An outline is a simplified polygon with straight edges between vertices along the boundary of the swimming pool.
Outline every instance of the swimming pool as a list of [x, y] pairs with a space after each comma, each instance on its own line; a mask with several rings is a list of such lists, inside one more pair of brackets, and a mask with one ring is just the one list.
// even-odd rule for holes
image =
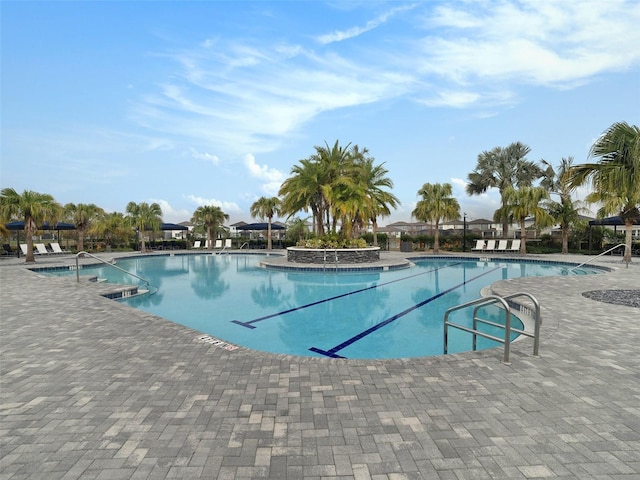
[[[266, 256], [251, 254], [233, 254], [227, 255], [192, 254], [137, 257], [118, 259], [117, 266], [149, 280], [157, 293], [121, 300], [131, 306], [234, 344], [268, 352], [307, 356], [361, 358], [399, 358], [439, 355], [443, 354], [443, 317], [449, 307], [478, 298], [482, 288], [500, 280], [525, 276], [568, 275], [595, 273], [595, 269], [582, 268], [572, 271], [566, 265], [554, 263], [514, 262], [501, 259], [471, 259], [439, 257], [412, 259], [415, 265], [407, 269], [387, 271], [337, 272], [285, 271], [260, 268], [259, 263]], [[82, 275], [91, 274], [115, 283], [134, 283], [132, 277], [106, 265], [82, 269]], [[449, 353], [471, 350], [471, 335], [463, 331], [449, 330]], [[483, 316], [504, 324], [503, 311], [494, 307], [487, 307]], [[457, 323], [471, 325], [469, 311], [460, 311], [451, 318]], [[479, 337], [478, 349], [496, 347], [499, 343]], [[523, 328], [519, 321], [512, 317], [513, 328]], [[502, 329], [492, 333], [502, 338]]]

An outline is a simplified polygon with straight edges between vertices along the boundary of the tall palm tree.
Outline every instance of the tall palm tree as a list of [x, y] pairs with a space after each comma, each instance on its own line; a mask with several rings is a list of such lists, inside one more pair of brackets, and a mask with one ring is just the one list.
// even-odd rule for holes
[[520, 238], [521, 238], [520, 251], [521, 255], [526, 253], [526, 230], [525, 221], [527, 217], [533, 216], [537, 226], [543, 227], [551, 225], [554, 220], [543, 204], [543, 201], [549, 198], [549, 194], [545, 188], [541, 187], [536, 187], [526, 186], [519, 189], [513, 187], [509, 187], [504, 191], [505, 206], [496, 212], [496, 216], [507, 217], [511, 217], [519, 222], [520, 228]]
[[89, 230], [90, 233], [100, 238], [104, 238], [108, 249], [111, 248], [113, 242], [118, 239], [125, 239], [130, 235], [131, 231], [130, 227], [127, 223], [126, 219], [122, 213], [118, 212], [105, 213], [103, 212], [92, 224]]
[[5, 218], [20, 218], [24, 219], [24, 227], [27, 245], [26, 263], [34, 262], [35, 258], [33, 252], [33, 237], [37, 230], [37, 225], [49, 220], [52, 225], [58, 219], [61, 214], [62, 209], [61, 205], [57, 203], [51, 195], [26, 190], [21, 194], [17, 193], [15, 189], [11, 188], [3, 188], [0, 193], [0, 215]]
[[547, 190], [552, 195], [557, 195], [560, 201], [548, 201], [549, 212], [560, 225], [562, 240], [562, 254], [568, 254], [568, 243], [571, 226], [580, 220], [580, 215], [585, 209], [581, 206], [581, 202], [573, 200], [571, 194], [573, 190], [569, 184], [569, 172], [575, 158], [571, 157], [566, 158], [562, 158], [557, 170], [546, 160], [542, 160], [542, 164], [546, 166], [541, 182], [541, 186]]
[[77, 233], [77, 250], [80, 251], [84, 250], [84, 238], [85, 234], [90, 228], [92, 224], [100, 215], [104, 214], [104, 210], [94, 204], [77, 204], [69, 203], [64, 206], [65, 215], [69, 217], [75, 225]]
[[388, 170], [384, 169], [384, 163], [378, 165], [374, 165], [374, 158], [364, 158], [360, 164], [360, 172], [358, 177], [365, 187], [365, 204], [363, 208], [367, 219], [372, 222], [373, 234], [373, 245], [377, 246], [377, 218], [390, 215], [392, 208], [396, 208], [400, 203], [399, 199], [393, 194], [387, 190], [393, 188], [393, 183], [391, 179], [387, 177]]
[[[542, 176], [542, 169], [534, 162], [525, 159], [531, 148], [519, 142], [514, 142], [505, 148], [497, 147], [489, 151], [483, 151], [478, 157], [476, 168], [468, 176], [469, 182], [466, 187], [467, 195], [484, 194], [490, 188], [498, 188], [501, 198], [501, 206], [500, 211], [504, 211], [505, 202], [504, 193], [509, 186], [521, 187], [526, 186], [531, 186], [534, 181]], [[500, 218], [502, 222], [502, 238], [508, 238], [509, 219], [504, 216]]]
[[[316, 153], [312, 157], [317, 161], [323, 174], [323, 181], [320, 189], [322, 194], [323, 217], [326, 224], [326, 228], [336, 232], [338, 222], [341, 216], [353, 213], [352, 205], [345, 205], [353, 202], [353, 198], [357, 193], [352, 191], [354, 187], [355, 168], [353, 150], [350, 143], [343, 147], [339, 145], [338, 139], [331, 148], [325, 141], [325, 146], [315, 146]], [[345, 218], [349, 224], [350, 218]]]
[[191, 221], [193, 223], [197, 226], [204, 227], [207, 233], [207, 248], [211, 251], [213, 248], [214, 235], [220, 225], [222, 225], [224, 221], [229, 219], [229, 215], [223, 212], [220, 207], [212, 205], [205, 205], [197, 208], [194, 212]]
[[415, 218], [424, 222], [433, 222], [435, 225], [433, 253], [439, 253], [439, 225], [441, 220], [453, 220], [459, 218], [460, 214], [460, 207], [458, 201], [452, 195], [453, 189], [450, 183], [438, 184], [425, 183], [418, 192], [421, 197], [412, 213]]
[[272, 250], [272, 237], [271, 226], [274, 215], [279, 215], [280, 213], [281, 201], [276, 197], [260, 197], [257, 201], [252, 204], [250, 208], [250, 214], [254, 217], [260, 218], [262, 220], [266, 218], [268, 223], [267, 242], [267, 250]]
[[299, 165], [294, 165], [291, 170], [291, 176], [284, 181], [279, 191], [278, 195], [282, 198], [281, 211], [282, 214], [291, 216], [300, 211], [306, 211], [311, 210], [313, 221], [313, 231], [319, 236], [324, 235], [323, 220], [324, 204], [324, 200], [321, 189], [324, 182], [324, 173], [319, 163], [311, 158], [300, 160]]
[[162, 210], [159, 204], [154, 202], [154, 203], [149, 204], [145, 202], [138, 204], [134, 202], [129, 202], [126, 207], [126, 211], [128, 215], [129, 220], [134, 228], [136, 229], [141, 240], [141, 252], [144, 253], [146, 252], [145, 238], [144, 233], [148, 231], [156, 232], [160, 228], [162, 221]]
[[569, 183], [573, 188], [590, 182], [593, 191], [586, 197], [586, 201], [593, 203], [599, 202], [602, 206], [598, 211], [598, 216], [602, 217], [617, 213], [625, 223], [625, 251], [623, 260], [631, 263], [632, 232], [633, 222], [640, 219], [640, 127], [623, 122], [616, 122], [609, 127], [594, 143], [589, 152], [589, 158], [597, 159], [597, 163], [587, 163], [571, 167], [569, 175]]

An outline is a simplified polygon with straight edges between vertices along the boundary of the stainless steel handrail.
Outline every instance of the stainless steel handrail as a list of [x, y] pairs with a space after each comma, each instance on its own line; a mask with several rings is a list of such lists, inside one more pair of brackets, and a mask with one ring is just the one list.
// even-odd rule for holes
[[[511, 330], [516, 332], [534, 339], [533, 354], [535, 356], [539, 356], [539, 348], [541, 321], [542, 323], [540, 305], [537, 299], [531, 294], [524, 292], [519, 292], [502, 297], [505, 300], [509, 300], [523, 296], [528, 298], [533, 303], [534, 309], [534, 329], [533, 333], [517, 329], [513, 329]], [[524, 305], [518, 304], [521, 312]]]
[[151, 283], [146, 279], [128, 271], [116, 265], [96, 256], [85, 251], [81, 251], [76, 254], [76, 266], [77, 282], [80, 283], [80, 277], [79, 258], [81, 255], [85, 255], [95, 259], [105, 264], [132, 276], [146, 283], [149, 288]]
[[585, 265], [608, 253], [622, 246], [626, 248], [626, 244], [619, 244], [613, 247], [582, 263], [576, 266], [571, 268], [569, 271], [576, 269]]
[[[523, 292], [519, 292], [505, 297], [494, 295], [484, 297], [449, 308], [445, 313], [444, 320], [444, 354], [448, 354], [448, 327], [456, 328], [473, 334], [472, 347], [475, 352], [477, 345], [477, 336], [487, 338], [504, 344], [503, 363], [509, 365], [510, 348], [511, 338], [511, 332], [515, 332], [527, 336], [534, 338], [534, 356], [538, 356], [541, 319], [539, 302], [530, 294]], [[511, 308], [507, 300], [521, 296], [526, 296], [533, 302], [535, 312], [534, 316], [535, 322], [533, 333], [511, 327]], [[478, 317], [477, 313], [480, 308], [493, 304], [500, 304], [505, 311], [506, 316], [504, 325], [484, 319]], [[469, 328], [449, 321], [449, 316], [452, 312], [474, 306], [473, 315], [473, 327]], [[494, 326], [505, 330], [504, 338], [500, 338], [478, 330], [478, 323]]]

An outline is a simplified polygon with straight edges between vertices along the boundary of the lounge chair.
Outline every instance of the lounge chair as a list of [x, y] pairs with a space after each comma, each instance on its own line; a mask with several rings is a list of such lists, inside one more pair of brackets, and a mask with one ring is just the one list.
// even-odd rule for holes
[[511, 245], [508, 251], [515, 252], [519, 252], [520, 250], [521, 241], [520, 239], [516, 239], [514, 240], [513, 240]]
[[[27, 244], [20, 244], [20, 248], [23, 255], [26, 256], [27, 254]], [[34, 252], [34, 254], [36, 253], [38, 252]]]
[[485, 249], [485, 251], [489, 252], [490, 250], [491, 252], [495, 251], [496, 247], [496, 241], [494, 240], [488, 240]]
[[225, 240], [225, 244], [224, 248], [226, 249], [230, 249], [232, 246], [232, 239], [229, 238]]
[[476, 240], [476, 245], [470, 250], [475, 251], [484, 251], [485, 247], [485, 241], [483, 240]]
[[38, 254], [47, 255], [50, 253], [46, 248], [46, 246], [42, 243], [36, 243], [38, 244], [34, 244]]
[[200, 249], [201, 247], [201, 241], [197, 240], [199, 241], [194, 241], [193, 248], [196, 249]]
[[222, 249], [222, 240], [219, 239], [215, 241], [215, 244], [214, 249]]
[[507, 250], [508, 240], [499, 240], [498, 245], [495, 250], [495, 251], [500, 252], [506, 252]]
[[53, 242], [49, 244], [52, 250], [52, 253], [57, 254], [62, 254], [69, 253], [61, 248], [61, 247], [58, 242]]
[[7, 255], [11, 256], [15, 255], [15, 250], [14, 252], [10, 245], [11, 244], [3, 244], [2, 255]]

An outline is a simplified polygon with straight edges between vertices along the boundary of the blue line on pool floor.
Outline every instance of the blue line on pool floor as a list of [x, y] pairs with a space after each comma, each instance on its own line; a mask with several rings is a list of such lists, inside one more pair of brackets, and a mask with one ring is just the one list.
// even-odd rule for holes
[[237, 320], [233, 320], [230, 322], [252, 329], [257, 328], [253, 324], [267, 319], [279, 316], [310, 307], [316, 305], [348, 296], [354, 294], [394, 283], [430, 273], [439, 270], [453, 266], [459, 265], [462, 262], [457, 262], [423, 272], [417, 273], [409, 276], [374, 285], [328, 298], [320, 300], [304, 305], [254, 319], [250, 321], [244, 322]]
[[324, 350], [314, 347], [309, 348], [309, 350], [322, 355], [334, 358], [346, 358], [335, 353], [343, 349], [390, 323], [427, 304], [434, 300], [465, 285], [486, 275], [502, 268], [503, 267], [497, 267], [490, 270], [441, 292], [421, 302], [416, 304], [393, 316], [375, 325], [329, 350]]

